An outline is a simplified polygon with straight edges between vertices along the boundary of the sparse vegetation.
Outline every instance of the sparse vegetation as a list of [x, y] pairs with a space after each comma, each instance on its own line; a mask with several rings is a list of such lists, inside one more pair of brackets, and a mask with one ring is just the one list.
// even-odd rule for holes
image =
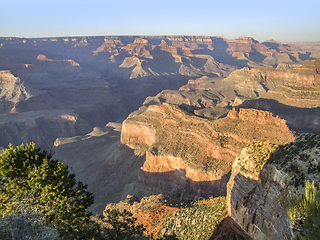
[[282, 200], [282, 204], [287, 212], [292, 222], [294, 230], [297, 231], [300, 239], [316, 240], [320, 238], [320, 234], [319, 230], [320, 226], [320, 194], [319, 187], [316, 187], [314, 183], [307, 180], [305, 182], [305, 193], [303, 196], [295, 194], [286, 199]]
[[225, 207], [226, 201], [225, 197], [211, 197], [207, 199], [199, 200], [192, 202], [182, 202], [167, 198], [161, 195], [142, 198], [140, 202], [131, 202], [132, 198], [130, 197], [116, 204], [111, 204], [107, 205], [106, 210], [104, 214], [115, 210], [119, 212], [129, 211], [135, 214], [131, 216], [133, 218], [137, 227], [143, 223], [145, 228], [144, 235], [151, 239], [209, 239], [222, 220], [226, 216], [226, 211]]
[[143, 237], [143, 232], [145, 229], [142, 224], [136, 224], [136, 218], [133, 217], [133, 214], [125, 209], [122, 211], [115, 209], [109, 210], [111, 209], [106, 209], [103, 216], [101, 218], [104, 229], [103, 234], [103, 238], [109, 239], [120, 240], [124, 240], [139, 239]]
[[319, 180], [320, 166], [316, 158], [318, 150], [320, 147], [320, 134], [309, 133], [307, 134], [299, 134], [294, 142], [292, 142], [286, 145], [279, 146], [275, 152], [271, 154], [270, 158], [268, 159], [268, 163], [276, 164], [277, 166], [291, 176], [291, 184], [297, 188], [300, 186], [303, 187], [305, 186], [305, 178], [307, 175], [312, 176], [311, 178], [316, 180], [319, 184]]
[[165, 220], [164, 227], [160, 230], [159, 234], [164, 235], [169, 235], [175, 233], [180, 240], [185, 239], [185, 240], [192, 239], [209, 239], [215, 229], [219, 224], [226, 214], [225, 206], [226, 202], [225, 197], [220, 197], [216, 198], [211, 198], [203, 200], [195, 201], [183, 207], [185, 208], [168, 216]]
[[247, 155], [251, 158], [244, 162], [241, 168], [241, 171], [248, 174], [259, 174], [265, 164], [269, 158], [272, 153], [276, 150], [277, 146], [277, 145], [269, 143], [262, 141], [263, 142], [256, 143], [252, 143], [248, 145], [247, 145], [246, 149], [247, 151]]
[[14, 212], [9, 214], [5, 214], [0, 220], [0, 239], [7, 240], [26, 240], [30, 239], [37, 240], [58, 240], [58, 233], [56, 229], [52, 226], [46, 225], [42, 220], [43, 216], [44, 215], [32, 209], [28, 209], [27, 203], [23, 205], [17, 200], [13, 199], [9, 204], [13, 205]]
[[[146, 111], [138, 115], [133, 116], [126, 120], [127, 121], [146, 124], [157, 132], [155, 141], [150, 148], [144, 144], [130, 143], [131, 145], [135, 145], [135, 153], [138, 155], [144, 154], [147, 150], [156, 155], [170, 155], [181, 158], [192, 168], [220, 174], [226, 174], [230, 171], [231, 163], [234, 159], [234, 155], [230, 154], [240, 150], [247, 144], [240, 139], [255, 139], [255, 141], [264, 139], [276, 143], [281, 143], [286, 142], [293, 137], [291, 133], [287, 132], [281, 135], [271, 133], [280, 127], [272, 122], [264, 124], [261, 130], [259, 124], [253, 124], [239, 118], [236, 119], [226, 118], [215, 120], [211, 120], [197, 117], [193, 114], [182, 109], [178, 106], [171, 104], [165, 104], [159, 107], [159, 112], [155, 111]], [[249, 111], [246, 116], [248, 118], [256, 117], [257, 113]]]
[[135, 155], [139, 156], [143, 156], [149, 148], [150, 147], [146, 144], [145, 143], [141, 144], [138, 144], [135, 149], [134, 151]]

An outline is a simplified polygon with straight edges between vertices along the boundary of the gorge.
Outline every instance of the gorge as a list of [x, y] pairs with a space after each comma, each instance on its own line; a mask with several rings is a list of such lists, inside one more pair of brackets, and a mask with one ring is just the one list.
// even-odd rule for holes
[[[173, 36], [131, 36], [107, 37], [76, 37], [25, 39], [21, 38], [0, 38], [0, 149], [6, 148], [9, 143], [16, 145], [33, 141], [40, 147], [54, 154], [54, 158], [64, 161], [80, 181], [88, 184], [88, 190], [94, 194], [95, 202], [90, 210], [95, 214], [102, 213], [108, 203], [115, 203], [133, 195], [139, 202], [158, 195], [184, 202], [211, 197], [226, 196], [227, 208], [233, 231], [248, 239], [282, 239], [275, 237], [280, 229], [290, 240], [296, 237], [284, 210], [275, 199], [279, 189], [291, 189], [290, 181], [295, 175], [290, 173], [286, 179], [282, 179], [284, 163], [261, 163], [256, 169], [257, 152], [248, 150], [252, 145], [273, 153], [278, 146], [290, 146], [306, 140], [309, 133], [320, 133], [320, 42], [282, 43], [272, 40], [261, 43], [252, 38], [227, 39], [219, 37]], [[300, 150], [311, 157], [309, 163], [316, 166], [318, 145]], [[278, 217], [266, 215], [265, 203], [276, 204], [282, 215]], [[307, 172], [305, 164], [295, 163], [302, 171]], [[307, 178], [320, 183], [315, 174]], [[279, 226], [272, 233], [270, 225]], [[318, 142], [317, 134], [311, 136]], [[260, 204], [263, 198], [268, 200]]]

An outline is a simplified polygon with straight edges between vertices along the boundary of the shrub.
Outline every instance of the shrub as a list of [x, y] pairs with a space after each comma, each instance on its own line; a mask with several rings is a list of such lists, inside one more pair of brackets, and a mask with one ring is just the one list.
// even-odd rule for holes
[[313, 239], [315, 240], [320, 239], [320, 231], [319, 233], [320, 225], [320, 193], [319, 189], [315, 186], [313, 182], [306, 180], [305, 185], [306, 185], [305, 189], [305, 193], [303, 196], [295, 195], [291, 196], [290, 198], [285, 201], [282, 201], [282, 204], [287, 212], [292, 222], [295, 231], [297, 231], [301, 239]]

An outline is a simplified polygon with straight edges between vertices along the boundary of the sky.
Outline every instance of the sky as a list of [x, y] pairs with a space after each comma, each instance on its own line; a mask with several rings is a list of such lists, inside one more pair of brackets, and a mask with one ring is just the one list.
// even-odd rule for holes
[[46, 37], [79, 36], [150, 35], [181, 35], [204, 36], [220, 36], [230, 39], [241, 37], [252, 37], [261, 42], [272, 39], [282, 42], [303, 41], [320, 41], [320, 0], [289, 1], [273, 0], [266, 1], [232, 0], [209, 1], [205, 0], [159, 0], [155, 1], [149, 0], [119, 0], [115, 1], [103, 0], [4, 0], [0, 0], [0, 37]]

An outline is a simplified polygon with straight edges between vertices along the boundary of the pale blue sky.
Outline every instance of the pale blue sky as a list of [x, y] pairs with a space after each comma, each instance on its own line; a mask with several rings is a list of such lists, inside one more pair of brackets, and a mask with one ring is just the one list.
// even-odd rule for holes
[[229, 0], [214, 1], [200, 0], [189, 1], [173, 0], [161, 0], [157, 1], [147, 0], [120, 0], [116, 1], [86, 0], [0, 0], [0, 37], [47, 37], [70, 36], [96, 36], [119, 35], [197, 35], [220, 36], [231, 39], [241, 36], [252, 37], [261, 42], [272, 38], [279, 41], [320, 41], [320, 0], [290, 1], [271, 0], [267, 1], [253, 1], [245, 0], [241, 1]]

